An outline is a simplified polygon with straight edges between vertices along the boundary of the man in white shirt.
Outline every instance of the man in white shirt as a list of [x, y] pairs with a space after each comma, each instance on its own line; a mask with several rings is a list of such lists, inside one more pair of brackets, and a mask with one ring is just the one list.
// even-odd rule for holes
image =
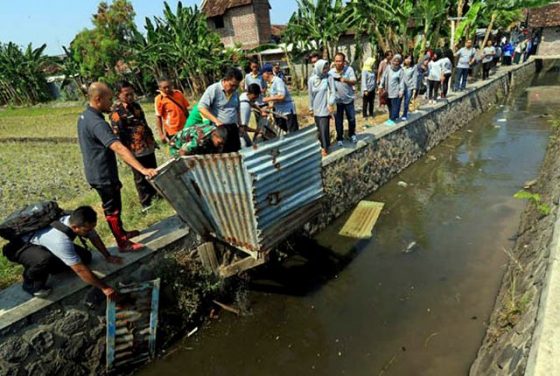
[[87, 238], [109, 263], [118, 264], [122, 263], [122, 258], [110, 254], [95, 230], [97, 222], [97, 214], [90, 206], [82, 206], [73, 211], [70, 215], [65, 215], [50, 225], [30, 235], [25, 236], [9, 256], [4, 248], [4, 254], [12, 261], [24, 266], [23, 280], [24, 278], [23, 289], [34, 297], [47, 297], [51, 290], [46, 284], [49, 274], [55, 274], [70, 269], [76, 273], [83, 281], [99, 289], [108, 297], [114, 299], [117, 295], [116, 291], [95, 275], [87, 265], [91, 262], [92, 254], [85, 248], [74, 244], [75, 237]]

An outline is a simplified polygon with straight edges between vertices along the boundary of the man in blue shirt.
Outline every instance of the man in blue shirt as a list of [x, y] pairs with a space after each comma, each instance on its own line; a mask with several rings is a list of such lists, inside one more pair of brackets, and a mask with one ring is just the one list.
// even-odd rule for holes
[[274, 105], [275, 112], [283, 116], [275, 116], [276, 124], [283, 130], [289, 133], [297, 131], [299, 128], [296, 112], [295, 105], [284, 81], [279, 77], [274, 75], [274, 70], [272, 64], [266, 64], [263, 68], [263, 76], [268, 85], [267, 96], [262, 100], [265, 103]]

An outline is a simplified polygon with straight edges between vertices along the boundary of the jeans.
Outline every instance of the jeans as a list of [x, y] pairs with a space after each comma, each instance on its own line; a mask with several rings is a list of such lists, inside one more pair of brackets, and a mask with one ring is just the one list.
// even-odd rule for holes
[[315, 116], [314, 119], [319, 132], [319, 137], [321, 144], [321, 149], [328, 149], [330, 145], [330, 118], [329, 116], [323, 117]]
[[368, 91], [368, 95], [364, 94], [363, 97], [363, 117], [374, 116], [374, 107], [375, 93], [375, 89], [371, 90], [373, 91]]
[[275, 121], [277, 126], [287, 133], [291, 133], [297, 131], [299, 128], [299, 124], [297, 119], [297, 115], [292, 112], [293, 113], [285, 114], [286, 118], [279, 117], [275, 117]]
[[[150, 205], [152, 200], [157, 194], [157, 192], [153, 186], [149, 183], [144, 175], [136, 170], [137, 169], [132, 168], [133, 175], [136, 188], [139, 198], [140, 202], [143, 207], [146, 207]], [[157, 168], [157, 163], [155, 153], [150, 154], [136, 157], [139, 162], [146, 168]]]
[[449, 82], [452, 74], [450, 73], [448, 73], [444, 75], [444, 80], [442, 84], [442, 96], [444, 99], [447, 95], [449, 87]]
[[492, 66], [492, 61], [488, 62], [483, 63], [483, 70], [482, 79], [484, 80], [489, 78], [489, 73]]
[[429, 80], [428, 81], [428, 89], [429, 99], [432, 100], [436, 100], [439, 92], [440, 82], [441, 81]]
[[398, 120], [402, 100], [401, 96], [396, 98], [389, 98], [390, 104], [390, 119], [394, 121]]
[[457, 68], [456, 73], [455, 91], [456, 90], [465, 90], [467, 82], [469, 69], [467, 68]]
[[347, 104], [341, 103], [337, 103], [336, 108], [337, 106], [335, 117], [335, 125], [337, 136], [337, 141], [342, 141], [343, 139], [344, 130], [343, 126], [344, 114], [345, 112], [347, 117], [348, 123], [348, 136], [351, 137], [355, 134], [356, 123], [354, 102], [353, 101]]
[[403, 114], [402, 116], [404, 117], [408, 117], [409, 108], [412, 97], [413, 91], [412, 89], [406, 89], [404, 93], [404, 99]]

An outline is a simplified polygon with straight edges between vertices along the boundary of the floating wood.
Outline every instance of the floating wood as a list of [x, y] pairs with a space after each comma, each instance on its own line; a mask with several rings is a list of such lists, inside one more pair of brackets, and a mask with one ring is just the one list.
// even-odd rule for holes
[[369, 201], [360, 201], [348, 220], [338, 234], [343, 236], [361, 239], [366, 239], [371, 237], [373, 228], [379, 216], [384, 205], [384, 203]]
[[207, 242], [198, 246], [197, 250], [203, 265], [207, 270], [216, 274], [218, 270], [219, 265], [216, 254], [215, 247], [213, 242]]

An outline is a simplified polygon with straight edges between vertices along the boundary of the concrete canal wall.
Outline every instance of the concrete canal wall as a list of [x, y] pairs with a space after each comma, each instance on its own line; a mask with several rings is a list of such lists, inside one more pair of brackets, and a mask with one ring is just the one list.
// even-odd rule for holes
[[[358, 145], [333, 151], [323, 162], [323, 179], [327, 197], [322, 201], [323, 215], [305, 226], [305, 232], [314, 233], [327, 226], [330, 222], [413, 163], [455, 131], [498, 103], [512, 91], [526, 86], [535, 75], [535, 63], [531, 63], [500, 70], [488, 81], [476, 83], [470, 92], [455, 96], [445, 103], [414, 113], [408, 122], [391, 127], [377, 126], [360, 135]], [[104, 373], [105, 311], [103, 299], [97, 300], [91, 289], [73, 276], [65, 276], [52, 281], [55, 291], [48, 299], [29, 299], [21, 291], [21, 286], [15, 285], [0, 293], [0, 375], [71, 375], [100, 374]], [[94, 270], [114, 285], [160, 277], [162, 281], [158, 345], [161, 349], [191, 328], [206, 298], [217, 293], [222, 288], [220, 281], [206, 274], [200, 267], [193, 250], [200, 240], [174, 217], [145, 230], [140, 240], [147, 245], [147, 250], [133, 255], [126, 255], [126, 264], [119, 266], [107, 266], [95, 258]], [[89, 309], [85, 301], [93, 301], [95, 309]]]

